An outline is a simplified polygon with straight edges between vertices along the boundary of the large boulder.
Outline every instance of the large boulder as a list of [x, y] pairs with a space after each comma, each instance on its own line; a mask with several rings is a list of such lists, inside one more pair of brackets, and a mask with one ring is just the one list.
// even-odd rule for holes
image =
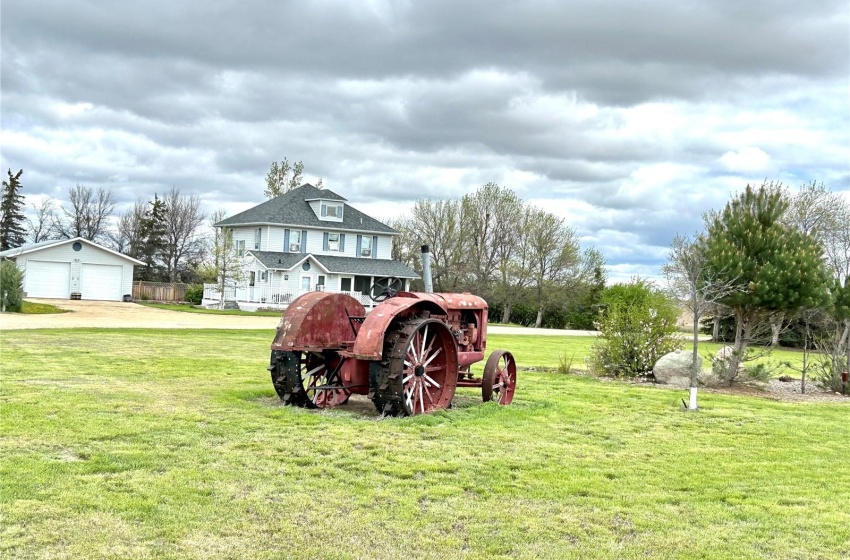
[[731, 358], [733, 354], [733, 346], [725, 346], [720, 348], [715, 355], [715, 360], [720, 361], [724, 361], [728, 362]]
[[692, 353], [680, 350], [676, 350], [661, 357], [656, 363], [653, 368], [653, 374], [657, 383], [672, 385], [680, 387], [690, 387], [690, 375], [692, 360]]
[[712, 372], [710, 380], [706, 381], [706, 385], [729, 384], [731, 378], [744, 378], [746, 375], [746, 369], [743, 363], [739, 363], [737, 376], [730, 375], [729, 367], [734, 351], [733, 346], [724, 346], [718, 350], [712, 362]]

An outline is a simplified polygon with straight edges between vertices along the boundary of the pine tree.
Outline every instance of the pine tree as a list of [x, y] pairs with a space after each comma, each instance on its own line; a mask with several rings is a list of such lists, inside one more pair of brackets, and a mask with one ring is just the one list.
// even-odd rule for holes
[[746, 190], [727, 204], [723, 211], [708, 217], [706, 244], [707, 264], [721, 276], [720, 280], [742, 285], [744, 289], [732, 293], [720, 301], [733, 310], [736, 323], [736, 336], [733, 355], [730, 361], [727, 381], [731, 383], [738, 371], [738, 367], [753, 337], [754, 330], [772, 314], [778, 312], [790, 313], [803, 308], [816, 306], [827, 298], [829, 281], [822, 259], [822, 250], [815, 240], [782, 223], [781, 219], [789, 204], [781, 184], [764, 182], [758, 189], [747, 185]]
[[131, 246], [131, 255], [145, 262], [145, 267], [137, 272], [138, 279], [151, 281], [161, 279], [159, 260], [165, 245], [166, 230], [164, 218], [165, 210], [165, 204], [156, 194], [154, 200], [150, 202], [150, 208], [146, 211], [141, 223], [139, 239]]
[[19, 180], [22, 173], [22, 168], [14, 175], [9, 168], [8, 173], [8, 180], [2, 182], [3, 188], [2, 199], [0, 199], [0, 251], [18, 247], [24, 244], [26, 235], [25, 220], [22, 210], [24, 203], [24, 198], [19, 192], [21, 185]]

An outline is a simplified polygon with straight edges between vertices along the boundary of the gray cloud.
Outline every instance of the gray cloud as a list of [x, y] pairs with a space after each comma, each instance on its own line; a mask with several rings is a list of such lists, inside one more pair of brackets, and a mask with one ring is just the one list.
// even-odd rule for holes
[[24, 194], [61, 196], [75, 183], [112, 187], [122, 204], [174, 187], [202, 195], [208, 208], [243, 208], [262, 199], [264, 173], [274, 159], [304, 160], [308, 178], [318, 179], [353, 202], [390, 217], [419, 197], [459, 196], [491, 180], [515, 189], [521, 197], [567, 217], [586, 241], [601, 248], [619, 277], [657, 265], [674, 233], [697, 230], [702, 212], [722, 206], [733, 191], [768, 176], [795, 186], [816, 178], [836, 190], [850, 190], [850, 113], [846, 102], [850, 61], [847, 2], [821, 0], [804, 3], [710, 1], [428, 2], [269, 2], [264, 5], [220, 1], [202, 6], [156, 1], [119, 3], [6, 0], [1, 7], [2, 166], [25, 169]]

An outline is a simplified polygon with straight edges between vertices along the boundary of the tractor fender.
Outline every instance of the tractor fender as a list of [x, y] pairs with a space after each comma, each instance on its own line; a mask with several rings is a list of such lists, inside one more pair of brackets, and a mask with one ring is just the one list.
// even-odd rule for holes
[[309, 292], [294, 300], [282, 314], [271, 349], [279, 351], [285, 351], [339, 349], [350, 345], [355, 339], [355, 331], [350, 317], [363, 318], [365, 311], [363, 305], [352, 297], [346, 294], [319, 292]]
[[432, 299], [420, 299], [420, 293], [400, 292], [396, 296], [383, 302], [372, 310], [366, 317], [359, 330], [352, 352], [354, 358], [373, 361], [382, 359], [385, 335], [395, 320], [406, 315], [420, 315], [426, 311], [433, 315], [446, 315], [447, 310]]

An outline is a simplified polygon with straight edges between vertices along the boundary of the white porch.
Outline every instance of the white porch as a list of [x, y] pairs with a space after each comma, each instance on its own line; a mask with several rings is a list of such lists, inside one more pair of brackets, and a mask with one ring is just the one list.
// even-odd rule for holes
[[273, 288], [262, 286], [225, 287], [223, 299], [220, 284], [204, 284], [204, 293], [202, 303], [204, 307], [218, 306], [223, 302], [231, 301], [236, 303], [241, 310], [254, 311], [261, 308], [284, 309], [299, 296], [310, 291], [321, 291], [333, 293], [341, 293], [349, 295], [364, 305], [367, 309], [373, 307], [375, 304], [368, 295], [358, 291], [344, 291], [328, 289], [320, 285], [311, 290]]

